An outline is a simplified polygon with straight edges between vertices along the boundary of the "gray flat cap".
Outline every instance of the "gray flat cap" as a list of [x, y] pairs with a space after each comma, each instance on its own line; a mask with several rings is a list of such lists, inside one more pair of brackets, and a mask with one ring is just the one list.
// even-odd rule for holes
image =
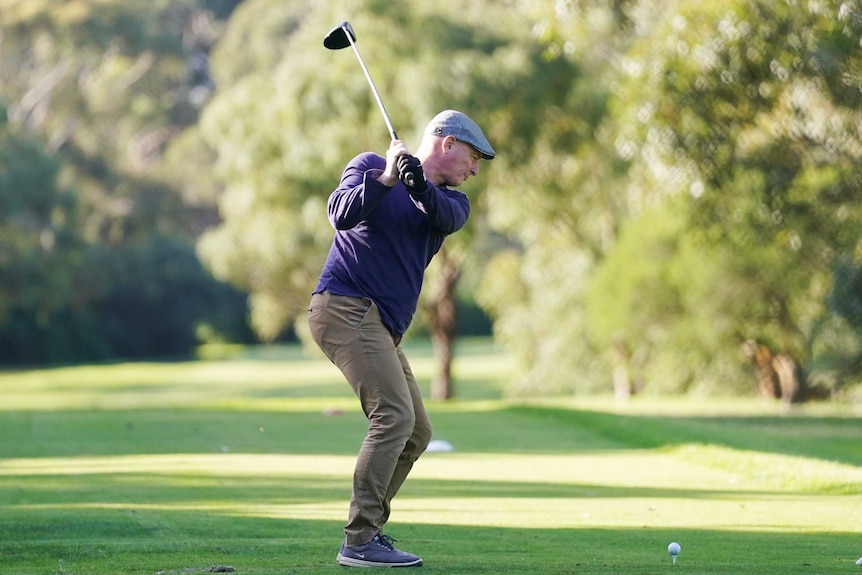
[[433, 118], [429, 123], [426, 129], [426, 133], [438, 136], [451, 136], [460, 141], [470, 144], [480, 153], [483, 159], [490, 160], [494, 158], [496, 153], [479, 127], [475, 122], [463, 113], [453, 110], [445, 110]]

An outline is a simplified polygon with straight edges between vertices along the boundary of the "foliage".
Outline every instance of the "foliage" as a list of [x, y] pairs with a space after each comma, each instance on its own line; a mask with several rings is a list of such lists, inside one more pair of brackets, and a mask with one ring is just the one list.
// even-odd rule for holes
[[[29, 336], [32, 322], [47, 323], [49, 317], [78, 304], [78, 294], [66, 287], [73, 284], [75, 259], [80, 252], [82, 243], [75, 226], [75, 197], [59, 188], [57, 181], [60, 166], [56, 159], [44, 154], [39, 141], [17, 134], [6, 125], [0, 125], [0, 281], [0, 361], [16, 358], [18, 346], [27, 348], [34, 343]], [[22, 314], [32, 318], [31, 322], [20, 323]]]
[[[246, 296], [227, 285], [213, 282], [198, 260], [192, 245], [175, 239], [151, 236], [144, 242], [119, 248], [90, 246], [76, 250], [73, 260], [59, 258], [54, 254], [32, 254], [29, 269], [18, 261], [8, 267], [20, 273], [27, 268], [27, 275], [6, 283], [13, 290], [23, 289], [28, 298], [16, 297], [7, 308], [0, 332], [0, 362], [22, 364], [160, 356], [166, 357], [186, 354], [198, 344], [201, 327], [236, 341], [249, 341], [251, 336], [243, 319], [235, 310], [244, 309]], [[22, 284], [40, 285], [46, 293], [34, 292], [33, 288], [21, 288]]]
[[[740, 343], [752, 339], [796, 361], [811, 381], [818, 380], [816, 349], [835, 348], [835, 338], [845, 338], [825, 304], [839, 258], [859, 255], [860, 210], [855, 199], [860, 181], [860, 59], [858, 6], [845, 2], [807, 4], [728, 0], [705, 4], [677, 2], [605, 3], [537, 6], [549, 57], [567, 60], [591, 80], [588, 91], [573, 81], [556, 92], [572, 95], [534, 144], [539, 152], [520, 156], [519, 172], [532, 189], [495, 203], [491, 220], [521, 240], [521, 257], [506, 266], [521, 284], [507, 299], [501, 286], [489, 286], [484, 300], [498, 309], [498, 331], [522, 354], [528, 388], [555, 388], [548, 364], [559, 365], [567, 383], [580, 392], [607, 389], [618, 379], [626, 381], [630, 391], [742, 389]], [[541, 143], [560, 126], [578, 126], [576, 118], [590, 120], [581, 126], [581, 137], [562, 146]], [[552, 265], [552, 261], [588, 261], [579, 273], [588, 276], [588, 290], [579, 279], [562, 280]], [[555, 293], [563, 281], [570, 295], [564, 300]], [[565, 198], [575, 209], [564, 203], [545, 204], [553, 197]], [[568, 239], [560, 241], [561, 230], [571, 229]], [[585, 39], [574, 34], [589, 26]], [[529, 273], [539, 261], [542, 273]], [[487, 284], [500, 281], [489, 274]]]
[[[633, 48], [628, 66], [632, 71], [618, 102], [622, 138], [636, 146], [627, 153], [667, 189], [676, 189], [691, 198], [690, 225], [702, 239], [706, 247], [720, 245], [726, 266], [722, 280], [734, 296], [704, 310], [716, 319], [729, 318], [738, 337], [756, 339], [806, 365], [817, 324], [826, 318], [825, 298], [837, 258], [858, 249], [861, 212], [855, 199], [862, 173], [859, 168], [862, 146], [856, 128], [862, 118], [862, 94], [846, 80], [862, 59], [862, 51], [849, 44], [862, 30], [862, 17], [847, 3], [808, 5], [751, 1], [718, 2], [702, 7], [682, 6], [655, 29], [660, 42], [649, 41]], [[725, 348], [735, 344], [734, 338], [725, 339]], [[702, 301], [717, 297], [714, 289]]]
[[[613, 246], [621, 222], [640, 207], [642, 199], [624, 189], [624, 165], [609, 152], [610, 133], [602, 126], [608, 119], [608, 106], [616, 82], [612, 65], [625, 42], [618, 33], [617, 7], [602, 2], [588, 6], [572, 5], [558, 10], [556, 5], [523, 3], [528, 14], [539, 21], [536, 52], [541, 57], [531, 60], [527, 93], [537, 98], [534, 103], [515, 96], [508, 111], [519, 121], [507, 141], [507, 152], [496, 161], [501, 169], [489, 191], [489, 218], [494, 229], [507, 233], [516, 240], [516, 249], [501, 252], [502, 262], [490, 264], [480, 291], [480, 301], [494, 312], [496, 333], [521, 356], [514, 392], [533, 395], [539, 391], [590, 393], [608, 388], [610, 372], [603, 359], [604, 350], [595, 347], [586, 335], [589, 328], [585, 299], [588, 282], [603, 254]], [[504, 280], [516, 284], [510, 289], [501, 284]]]
[[[219, 316], [230, 313], [240, 325], [245, 321], [245, 298], [213, 280], [198, 263], [191, 247], [196, 234], [211, 222], [214, 208], [194, 196], [187, 200], [161, 159], [169, 138], [197, 120], [197, 104], [209, 89], [207, 76], [199, 64], [217, 27], [209, 8], [228, 15], [231, 1], [125, 3], [110, 0], [73, 2], [5, 0], [0, 15], [0, 102], [5, 113], [0, 128], [0, 272], [5, 280], [0, 291], [0, 360], [7, 362], [73, 361], [183, 352], [193, 349], [197, 322], [223, 323]], [[228, 307], [214, 311], [200, 307], [215, 302]], [[247, 330], [231, 328], [238, 337], [249, 338]]]
[[726, 280], [728, 263], [720, 250], [701, 245], [685, 228], [686, 220], [680, 202], [668, 201], [627, 222], [621, 230], [618, 241], [591, 278], [585, 304], [589, 314], [588, 333], [597, 349], [608, 350], [606, 356], [615, 376], [628, 378], [630, 390], [655, 394], [690, 392], [701, 394], [743, 393], [747, 389], [744, 372], [739, 367], [741, 355], [739, 349], [726, 343], [737, 341], [731, 320], [722, 316], [725, 302], [738, 296]]
[[812, 351], [815, 361], [822, 365], [825, 376], [835, 378], [827, 383], [835, 389], [843, 391], [847, 384], [859, 383], [862, 372], [862, 265], [855, 263], [848, 257], [841, 257], [836, 265], [832, 288], [827, 299], [828, 307], [834, 315], [826, 325], [817, 326], [818, 333]]

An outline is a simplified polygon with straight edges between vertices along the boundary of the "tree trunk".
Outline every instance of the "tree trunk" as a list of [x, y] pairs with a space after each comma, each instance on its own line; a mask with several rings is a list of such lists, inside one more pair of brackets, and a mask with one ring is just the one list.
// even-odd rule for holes
[[460, 273], [460, 265], [455, 259], [449, 257], [444, 248], [438, 252], [437, 257], [441, 267], [441, 271], [433, 298], [427, 306], [430, 334], [436, 357], [439, 363], [438, 371], [432, 382], [431, 391], [432, 398], [438, 400], [447, 400], [454, 396], [454, 390], [451, 375], [454, 342], [456, 338], [458, 321], [455, 291]]
[[759, 395], [764, 398], [771, 399], [777, 399], [780, 393], [780, 389], [776, 380], [776, 375], [773, 363], [773, 355], [768, 347], [753, 340], [747, 340], [743, 345], [743, 352], [751, 359], [757, 382]]
[[809, 392], [806, 380], [801, 375], [795, 360], [791, 355], [782, 352], [774, 353], [766, 346], [753, 340], [747, 340], [743, 345], [743, 351], [751, 359], [757, 380], [759, 393], [762, 397], [772, 399], [779, 399], [787, 405], [794, 402], [806, 400]]
[[803, 398], [801, 382], [795, 361], [790, 355], [778, 353], [774, 357], [772, 363], [779, 380], [782, 402], [788, 405]]
[[620, 401], [624, 401], [629, 399], [633, 393], [632, 384], [629, 375], [629, 354], [624, 344], [619, 340], [615, 340], [612, 353], [614, 367], [612, 377], [615, 398]]

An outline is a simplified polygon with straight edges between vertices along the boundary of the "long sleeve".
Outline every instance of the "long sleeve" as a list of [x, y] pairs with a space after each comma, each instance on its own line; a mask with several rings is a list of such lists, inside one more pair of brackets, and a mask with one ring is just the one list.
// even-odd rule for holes
[[339, 186], [331, 194], [328, 201], [328, 216], [331, 224], [337, 230], [346, 230], [354, 227], [367, 218], [382, 198], [390, 192], [392, 188], [385, 186], [375, 179], [383, 172], [378, 168], [367, 167], [377, 157], [373, 154], [361, 154], [352, 160], [344, 170]]
[[410, 194], [412, 201], [421, 211], [427, 215], [432, 226], [447, 235], [454, 233], [466, 223], [470, 213], [470, 205], [468, 199], [463, 193], [446, 189], [438, 189], [428, 181], [428, 186], [422, 194]]

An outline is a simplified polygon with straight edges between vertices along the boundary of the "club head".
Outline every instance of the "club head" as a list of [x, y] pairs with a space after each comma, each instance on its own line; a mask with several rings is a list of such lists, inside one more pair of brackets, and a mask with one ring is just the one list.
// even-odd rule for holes
[[323, 43], [326, 48], [333, 50], [339, 50], [347, 47], [351, 45], [351, 39], [354, 43], [356, 40], [356, 36], [349, 22], [345, 21], [331, 30], [324, 39]]

